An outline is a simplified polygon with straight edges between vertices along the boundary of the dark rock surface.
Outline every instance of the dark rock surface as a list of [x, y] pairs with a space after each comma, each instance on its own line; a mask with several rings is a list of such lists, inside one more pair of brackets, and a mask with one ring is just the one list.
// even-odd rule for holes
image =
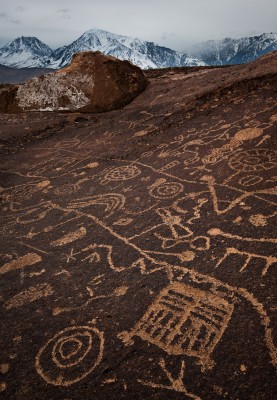
[[64, 111], [99, 112], [108, 111], [119, 108], [127, 104], [146, 88], [147, 81], [143, 72], [137, 67], [127, 61], [122, 61], [110, 56], [106, 56], [99, 52], [84, 52], [75, 54], [70, 65], [62, 70], [36, 77], [18, 86], [13, 86], [9, 85], [5, 87], [5, 96], [0, 91], [0, 112], [45, 111]]
[[276, 391], [276, 224], [276, 171], [277, 163], [276, 140], [277, 113], [276, 100], [276, 52], [248, 65], [225, 68], [154, 71], [147, 72], [150, 83], [144, 92], [123, 109], [100, 114], [63, 113], [42, 113], [2, 114], [0, 121], [2, 211], [0, 216], [2, 241], [0, 254], [1, 302], [1, 319], [0, 390], [4, 398], [16, 400], [40, 399], [71, 400], [189, 399], [200, 400], [266, 400], [274, 398]]

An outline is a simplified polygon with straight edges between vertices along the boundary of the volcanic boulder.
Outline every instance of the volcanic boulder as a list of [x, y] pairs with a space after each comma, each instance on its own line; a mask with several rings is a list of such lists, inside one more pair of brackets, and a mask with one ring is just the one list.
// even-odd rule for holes
[[[147, 81], [142, 71], [136, 66], [127, 61], [121, 61], [113, 57], [104, 55], [99, 52], [83, 52], [74, 55], [72, 62], [69, 66], [61, 70], [34, 78], [19, 86], [15, 95], [7, 96], [7, 92], [0, 100], [0, 111], [5, 112], [36, 111], [69, 111], [90, 112], [99, 112], [108, 111], [119, 108], [127, 104], [146, 88]], [[6, 98], [9, 103], [4, 105]], [[9, 90], [14, 90], [14, 87], [10, 87]]]

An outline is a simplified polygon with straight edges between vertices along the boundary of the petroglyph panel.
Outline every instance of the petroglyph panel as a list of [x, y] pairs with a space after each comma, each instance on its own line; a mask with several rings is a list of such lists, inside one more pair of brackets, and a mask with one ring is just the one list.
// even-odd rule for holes
[[262, 398], [274, 398], [273, 384], [277, 366], [275, 337], [276, 299], [274, 288], [276, 265], [276, 169], [275, 134], [277, 125], [275, 81], [267, 56], [261, 63], [223, 68], [146, 70], [150, 83], [144, 93], [123, 109], [101, 114], [3, 114], [0, 121], [1, 141], [0, 194], [2, 206], [0, 212], [1, 342], [3, 346], [0, 362], [0, 389], [7, 398], [18, 400], [38, 397], [42, 400], [91, 398], [100, 399], [150, 399], [187, 398], [207, 400]]
[[211, 366], [212, 364], [210, 357], [214, 348], [221, 338], [227, 326], [233, 311], [233, 305], [229, 303], [224, 299], [211, 293], [207, 292], [181, 284], [176, 283], [164, 289], [149, 308], [146, 313], [137, 324], [133, 330], [130, 336], [139, 336], [143, 339], [161, 348], [169, 354], [176, 355], [186, 355], [198, 357], [202, 364]]

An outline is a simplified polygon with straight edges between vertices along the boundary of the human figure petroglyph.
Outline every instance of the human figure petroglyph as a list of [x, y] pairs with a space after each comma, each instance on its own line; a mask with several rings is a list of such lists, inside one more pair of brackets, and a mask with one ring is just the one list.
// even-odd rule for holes
[[184, 243], [188, 243], [192, 249], [201, 250], [206, 250], [209, 248], [210, 242], [209, 238], [205, 236], [195, 236], [192, 230], [186, 226], [182, 222], [182, 217], [179, 215], [174, 215], [167, 209], [158, 209], [157, 214], [162, 218], [163, 222], [171, 231], [171, 235], [169, 236], [155, 232], [154, 235], [162, 241], [162, 248], [164, 249], [176, 246], [177, 244]]

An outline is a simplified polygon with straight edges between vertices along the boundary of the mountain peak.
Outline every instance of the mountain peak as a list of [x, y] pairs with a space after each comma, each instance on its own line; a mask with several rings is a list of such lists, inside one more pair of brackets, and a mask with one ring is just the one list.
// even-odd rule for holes
[[52, 49], [47, 45], [35, 37], [22, 36], [17, 38], [0, 49], [0, 63], [7, 66], [11, 66], [16, 68], [29, 67], [44, 67], [46, 58], [52, 54]]
[[111, 55], [121, 60], [128, 60], [143, 69], [169, 67], [177, 66], [204, 65], [204, 63], [194, 58], [193, 64], [190, 63], [192, 59], [184, 57], [181, 53], [158, 45], [151, 42], [143, 41], [138, 39], [116, 34], [99, 29], [90, 29], [83, 34], [68, 46], [60, 48], [54, 51], [52, 55], [52, 62], [48, 65], [52, 68], [62, 68], [69, 64], [72, 58], [73, 54], [83, 51], [99, 51], [107, 55]]

